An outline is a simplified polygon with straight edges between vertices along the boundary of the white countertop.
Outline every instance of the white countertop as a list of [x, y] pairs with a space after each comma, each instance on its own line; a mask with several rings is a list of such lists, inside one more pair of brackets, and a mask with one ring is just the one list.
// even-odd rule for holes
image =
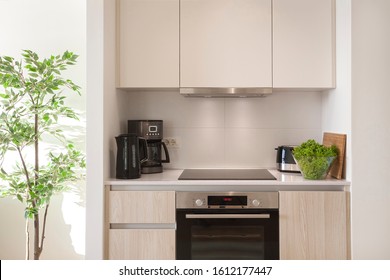
[[273, 191], [277, 190], [306, 191], [311, 190], [326, 191], [344, 191], [349, 189], [350, 182], [345, 180], [339, 180], [332, 178], [328, 178], [324, 180], [305, 180], [300, 173], [286, 173], [280, 172], [274, 169], [268, 169], [272, 175], [276, 177], [276, 180], [177, 180], [183, 170], [181, 169], [168, 169], [161, 173], [151, 174], [142, 174], [141, 178], [125, 180], [123, 179], [110, 179], [105, 181], [105, 185], [110, 185], [112, 190], [164, 190], [187, 191], [239, 191]]

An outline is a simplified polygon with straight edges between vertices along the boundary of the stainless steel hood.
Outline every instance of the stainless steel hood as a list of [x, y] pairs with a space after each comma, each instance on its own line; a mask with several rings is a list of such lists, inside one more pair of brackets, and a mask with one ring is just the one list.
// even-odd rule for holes
[[214, 97], [224, 98], [229, 97], [227, 98], [249, 97], [264, 97], [272, 93], [272, 88], [211, 88], [213, 87], [202, 88], [196, 87], [198, 88], [180, 87], [180, 94], [189, 97]]

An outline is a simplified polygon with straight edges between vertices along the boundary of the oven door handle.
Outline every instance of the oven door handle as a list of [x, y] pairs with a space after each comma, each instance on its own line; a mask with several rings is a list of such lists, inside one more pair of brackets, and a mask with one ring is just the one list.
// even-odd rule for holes
[[232, 218], [237, 219], [268, 219], [270, 218], [270, 214], [186, 214], [186, 218], [189, 219], [228, 219]]

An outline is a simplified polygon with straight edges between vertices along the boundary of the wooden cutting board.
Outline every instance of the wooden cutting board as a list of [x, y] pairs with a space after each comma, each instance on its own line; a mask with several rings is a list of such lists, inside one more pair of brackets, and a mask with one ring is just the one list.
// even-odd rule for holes
[[332, 177], [339, 179], [341, 179], [345, 178], [345, 164], [346, 138], [346, 134], [340, 134], [325, 132], [323, 136], [323, 145], [329, 147], [333, 145], [337, 147], [339, 152], [338, 156], [333, 164], [329, 173]]

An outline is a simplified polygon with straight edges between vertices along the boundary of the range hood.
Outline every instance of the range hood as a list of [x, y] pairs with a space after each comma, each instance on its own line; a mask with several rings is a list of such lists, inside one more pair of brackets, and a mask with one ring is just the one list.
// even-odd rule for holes
[[220, 88], [206, 87], [202, 88], [198, 87], [196, 88], [184, 87], [180, 87], [180, 94], [189, 97], [214, 97], [224, 98], [229, 97], [227, 98], [250, 97], [264, 97], [272, 93], [272, 88]]

